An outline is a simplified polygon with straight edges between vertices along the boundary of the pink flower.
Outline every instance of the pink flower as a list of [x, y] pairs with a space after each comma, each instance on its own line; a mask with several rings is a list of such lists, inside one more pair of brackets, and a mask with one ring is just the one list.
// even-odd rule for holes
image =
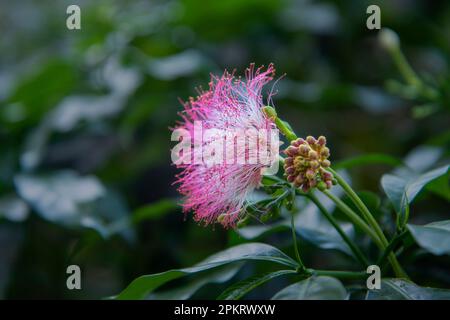
[[[227, 227], [233, 227], [242, 215], [244, 205], [249, 196], [260, 184], [262, 176], [262, 171], [267, 165], [247, 161], [256, 149], [245, 143], [245, 149], [235, 150], [235, 139], [229, 135], [241, 131], [253, 132], [257, 130], [265, 130], [272, 133], [276, 130], [272, 120], [266, 117], [263, 111], [264, 106], [261, 93], [263, 86], [273, 79], [275, 69], [271, 64], [264, 72], [262, 67], [255, 70], [253, 63], [246, 71], [246, 79], [237, 78], [232, 74], [226, 72], [220, 77], [212, 75], [208, 91], [199, 90], [199, 96], [195, 99], [191, 97], [188, 102], [184, 104], [184, 111], [180, 114], [183, 120], [178, 125], [177, 129], [184, 129], [194, 138], [194, 130], [200, 121], [202, 130], [213, 129], [224, 133], [226, 145], [223, 149], [228, 156], [227, 152], [232, 151], [232, 161], [224, 161], [210, 165], [193, 161], [186, 163], [178, 163], [176, 167], [184, 169], [177, 177], [178, 190], [185, 198], [183, 205], [183, 212], [194, 211], [194, 219], [208, 224], [218, 222]], [[184, 154], [185, 159], [193, 160], [197, 157], [205, 159], [205, 150], [212, 144], [218, 141], [217, 137], [209, 138], [202, 137], [201, 145], [203, 154], [194, 148], [192, 152]], [[260, 133], [256, 138], [259, 143], [267, 144], [270, 138], [262, 137]], [[244, 163], [235, 160], [240, 156], [246, 159]], [[272, 157], [273, 146], [271, 143], [269, 152]], [[277, 140], [277, 151], [279, 145]]]

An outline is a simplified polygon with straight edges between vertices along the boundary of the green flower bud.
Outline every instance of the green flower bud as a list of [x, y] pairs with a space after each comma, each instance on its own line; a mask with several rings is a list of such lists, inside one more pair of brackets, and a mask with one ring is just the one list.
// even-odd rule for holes
[[265, 106], [264, 108], [263, 106], [263, 111], [269, 119], [275, 119], [277, 117], [277, 113], [275, 109], [273, 107], [269, 106]]
[[317, 188], [321, 191], [323, 191], [327, 189], [327, 185], [324, 181], [320, 181], [317, 186]]

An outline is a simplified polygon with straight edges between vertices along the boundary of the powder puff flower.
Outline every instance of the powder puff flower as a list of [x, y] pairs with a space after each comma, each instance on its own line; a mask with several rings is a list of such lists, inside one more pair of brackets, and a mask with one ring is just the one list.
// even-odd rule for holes
[[289, 182], [293, 183], [295, 187], [301, 188], [305, 193], [316, 186], [322, 189], [330, 189], [333, 184], [333, 174], [326, 170], [331, 164], [328, 159], [330, 155], [330, 150], [326, 146], [326, 139], [323, 135], [316, 139], [309, 135], [306, 139], [299, 138], [290, 142], [292, 143], [284, 152], [287, 156], [284, 163], [285, 174]]
[[[272, 120], [266, 116], [263, 110], [264, 105], [261, 92], [264, 85], [273, 79], [275, 70], [272, 64], [265, 70], [259, 68], [255, 70], [253, 63], [246, 71], [245, 79], [238, 78], [226, 71], [221, 77], [212, 75], [208, 91], [199, 90], [199, 96], [184, 103], [184, 111], [180, 113], [182, 120], [176, 128], [186, 130], [194, 140], [194, 147], [184, 154], [181, 162], [176, 163], [177, 167], [184, 169], [177, 177], [178, 191], [185, 196], [183, 207], [184, 212], [193, 211], [195, 220], [208, 224], [218, 222], [227, 227], [234, 227], [242, 216], [246, 202], [250, 194], [260, 185], [263, 170], [273, 164], [277, 158], [279, 145], [278, 132]], [[256, 151], [261, 155], [261, 146], [267, 146], [267, 154], [269, 154], [269, 162], [257, 161], [249, 161]], [[235, 135], [240, 132], [246, 132], [244, 148], [236, 148]], [[199, 126], [202, 130], [200, 143], [195, 139]], [[224, 151], [227, 160], [222, 158], [217, 161], [218, 151]], [[247, 142], [255, 138], [258, 142], [256, 146]], [[217, 133], [207, 136], [204, 132], [209, 130]], [[261, 135], [260, 132], [271, 132], [269, 136]], [[216, 146], [211, 153], [211, 144]], [[225, 142], [224, 147], [217, 142]], [[261, 160], [259, 154], [257, 160]]]

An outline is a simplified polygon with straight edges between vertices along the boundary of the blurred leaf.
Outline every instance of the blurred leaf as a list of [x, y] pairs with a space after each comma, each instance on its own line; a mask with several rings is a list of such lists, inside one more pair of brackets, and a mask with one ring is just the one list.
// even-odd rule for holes
[[413, 107], [412, 112], [412, 114], [413, 118], [418, 119], [422, 119], [427, 117], [437, 112], [440, 108], [438, 104], [432, 103], [428, 103], [426, 104], [418, 105]]
[[110, 93], [106, 95], [81, 95], [69, 96], [65, 98], [60, 103], [51, 113], [48, 125], [53, 129], [63, 132], [71, 131], [76, 125], [82, 121], [92, 122], [111, 117], [117, 115], [123, 108], [128, 97], [137, 87], [141, 81], [140, 73], [136, 69], [130, 68], [125, 68], [120, 65], [117, 57], [112, 57], [107, 61], [102, 69], [97, 70], [101, 79], [109, 89]]
[[171, 199], [162, 199], [155, 202], [137, 209], [131, 216], [125, 213], [121, 215], [120, 220], [119, 217], [107, 227], [107, 234], [110, 236], [114, 234], [121, 233], [130, 233], [134, 224], [138, 224], [143, 221], [148, 220], [153, 220], [158, 219], [167, 214], [171, 212], [178, 207], [176, 201]]
[[427, 184], [443, 175], [447, 174], [450, 165], [446, 165], [419, 175], [414, 175], [412, 174], [404, 176], [399, 176], [390, 174], [382, 175], [381, 184], [385, 192], [394, 206], [395, 210], [399, 213], [401, 208], [404, 203], [406, 197], [408, 204], [412, 203], [417, 195]]
[[426, 287], [421, 287], [411, 282], [400, 279], [383, 279], [381, 282], [381, 289], [377, 290], [368, 290], [367, 297], [368, 300], [446, 300], [450, 299], [450, 290]]
[[15, 177], [15, 185], [20, 196], [26, 201], [44, 218], [51, 221], [69, 222], [74, 219], [78, 220], [80, 208], [80, 204], [92, 201], [101, 197], [105, 192], [104, 188], [97, 178], [90, 176], [86, 177], [82, 177], [71, 171], [62, 171], [46, 175], [40, 175], [20, 174]]
[[355, 86], [354, 95], [355, 104], [359, 105], [367, 111], [374, 114], [386, 114], [384, 113], [392, 112], [400, 107], [404, 106], [402, 102], [398, 97], [388, 94], [383, 90], [377, 87], [373, 87]]
[[125, 67], [121, 64], [120, 60], [120, 56], [118, 54], [110, 57], [106, 62], [101, 72], [101, 76], [106, 85], [114, 96], [119, 97], [126, 97], [134, 92], [141, 82], [141, 75], [140, 71], [136, 68], [132, 67]]
[[234, 265], [227, 266], [223, 268], [219, 268], [205, 275], [202, 275], [197, 279], [182, 287], [166, 291], [153, 293], [148, 297], [149, 299], [160, 300], [184, 300], [188, 299], [204, 286], [208, 284], [218, 284], [226, 282], [233, 278], [241, 268], [243, 264], [232, 264]]
[[371, 153], [373, 154], [366, 154], [354, 157], [336, 162], [333, 166], [337, 169], [345, 169], [360, 166], [375, 164], [383, 164], [387, 165], [394, 166], [402, 165], [402, 161], [399, 159], [389, 155], [383, 154]]
[[93, 229], [100, 233], [101, 236], [105, 239], [119, 233], [124, 239], [125, 239], [132, 243], [135, 239], [135, 232], [131, 225], [122, 226], [121, 228], [116, 229], [116, 225], [122, 223], [122, 221], [130, 219], [130, 213], [127, 205], [121, 194], [111, 189], [107, 189], [105, 194], [91, 203], [81, 204], [82, 212], [83, 216], [81, 220], [81, 227], [90, 227], [88, 223], [90, 221], [96, 225], [97, 227]]
[[443, 154], [443, 149], [438, 147], [424, 145], [417, 147], [407, 154], [404, 160], [405, 165], [416, 172], [421, 173], [433, 167], [441, 157]]
[[237, 283], [233, 285], [220, 294], [217, 300], [238, 300], [257, 287], [277, 277], [284, 275], [290, 274], [294, 274], [297, 272], [294, 270], [281, 270], [253, 277]]
[[32, 129], [30, 133], [25, 140], [25, 146], [23, 151], [20, 157], [20, 163], [22, 167], [25, 171], [30, 171], [34, 169], [39, 165], [43, 158], [46, 151], [47, 144], [51, 134], [51, 130], [47, 124], [47, 121], [42, 121], [40, 125]]
[[[102, 237], [106, 238], [114, 233], [113, 223], [120, 220], [129, 213], [123, 203], [116, 194], [107, 190], [95, 176], [80, 176], [76, 172], [66, 170], [43, 175], [21, 174], [17, 175], [14, 180], [18, 194], [44, 219], [56, 223], [65, 227], [80, 227], [93, 229], [99, 233]], [[125, 237], [131, 240], [133, 236], [130, 232], [122, 228], [121, 231]]]
[[[180, 23], [192, 28], [196, 34], [209, 40], [222, 40], [238, 34], [246, 33], [250, 29], [261, 24], [260, 17], [264, 15], [266, 24], [281, 5], [278, 1], [260, 0], [252, 0], [242, 1], [238, 0], [218, 1], [207, 2], [198, 0], [183, 0], [183, 13]], [[209, 25], [214, 25], [214, 28], [204, 27]]]
[[[307, 205], [297, 205], [300, 211], [296, 214], [295, 221], [296, 231], [298, 235], [312, 244], [324, 249], [335, 249], [352, 256], [350, 249], [333, 227], [323, 218], [316, 206], [312, 202]], [[248, 240], [258, 239], [267, 235], [277, 232], [283, 231], [288, 232], [290, 229], [290, 219], [286, 218], [278, 222], [267, 225], [260, 225], [248, 226], [235, 230], [238, 234]], [[317, 195], [324, 206], [330, 211], [334, 208], [334, 204], [319, 194]], [[341, 226], [346, 233], [352, 238], [353, 234], [353, 226], [350, 224], [342, 223]]]
[[157, 219], [175, 210], [178, 206], [177, 202], [173, 199], [162, 199], [158, 201], [136, 209], [133, 213], [132, 219], [133, 223], [138, 223], [145, 220], [152, 220]]
[[153, 76], [159, 79], [166, 80], [173, 80], [179, 77], [188, 76], [201, 70], [204, 68], [206, 69], [205, 63], [207, 63], [207, 59], [198, 51], [190, 49], [183, 52], [170, 56], [158, 59], [154, 58], [149, 60], [148, 67], [148, 72]]
[[426, 188], [430, 191], [442, 197], [448, 201], [450, 201], [450, 183], [449, 185], [450, 172], [448, 172], [447, 175], [444, 175], [439, 178], [436, 179], [428, 184]]
[[450, 220], [446, 220], [444, 221], [434, 222], [422, 226], [409, 224], [407, 226], [413, 237], [419, 246], [436, 255], [440, 255], [445, 254], [450, 255]]
[[24, 221], [28, 217], [29, 211], [28, 205], [20, 198], [14, 194], [8, 194], [0, 198], [0, 217], [3, 217], [11, 221], [18, 222]]
[[136, 279], [127, 286], [116, 298], [121, 299], [141, 299], [166, 282], [176, 279], [185, 275], [192, 274], [234, 262], [255, 260], [264, 261], [269, 261], [291, 267], [296, 268], [297, 264], [294, 260], [283, 253], [276, 248], [262, 243], [248, 243], [233, 247], [215, 254], [192, 267], [181, 269], [174, 269], [164, 272], [156, 274], [142, 276]]
[[[75, 83], [76, 77], [76, 73], [73, 65], [65, 61], [57, 60], [52, 60], [45, 64], [38, 70], [29, 75], [22, 78], [21, 82], [18, 83], [8, 100], [12, 103], [16, 104], [16, 109], [18, 104], [24, 108], [24, 121], [34, 123], [52, 107], [56, 103], [71, 91]], [[0, 113], [1, 116], [5, 117], [5, 114]]]
[[338, 279], [326, 276], [313, 276], [291, 285], [283, 289], [272, 297], [273, 300], [344, 300], [347, 296], [347, 292], [345, 288]]
[[62, 101], [51, 114], [51, 119], [49, 125], [52, 129], [62, 132], [66, 132], [74, 129], [74, 127], [82, 121], [88, 121], [92, 122], [101, 119], [115, 115], [121, 110], [124, 105], [124, 101], [123, 96], [112, 94], [111, 95], [99, 96], [69, 96]]
[[285, 29], [294, 31], [301, 30], [305, 30], [319, 34], [335, 34], [339, 29], [341, 24], [339, 12], [335, 5], [328, 3], [320, 3], [309, 1], [291, 1], [282, 11], [279, 17], [279, 22]]

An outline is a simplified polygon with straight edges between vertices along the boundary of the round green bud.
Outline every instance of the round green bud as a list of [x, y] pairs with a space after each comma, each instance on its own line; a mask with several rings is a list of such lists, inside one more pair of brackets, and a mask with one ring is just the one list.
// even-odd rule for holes
[[317, 188], [321, 191], [325, 191], [327, 189], [327, 185], [324, 181], [320, 181], [317, 185]]

